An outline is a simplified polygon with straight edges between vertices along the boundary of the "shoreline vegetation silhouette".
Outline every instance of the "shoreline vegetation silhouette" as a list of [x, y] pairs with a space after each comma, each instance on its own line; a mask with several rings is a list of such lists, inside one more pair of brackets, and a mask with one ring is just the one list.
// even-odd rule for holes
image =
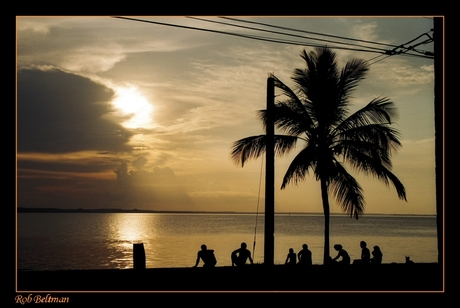
[[330, 241], [329, 236], [330, 214], [329, 195], [334, 196], [342, 211], [357, 219], [364, 213], [365, 202], [363, 189], [346, 167], [366, 175], [372, 175], [387, 185], [393, 184], [399, 198], [407, 201], [405, 187], [397, 177], [390, 171], [392, 166], [391, 158], [394, 151], [401, 147], [399, 131], [391, 127], [397, 115], [395, 104], [387, 97], [376, 97], [360, 109], [350, 114], [350, 99], [352, 93], [368, 72], [368, 65], [365, 60], [357, 59], [349, 60], [343, 68], [339, 70], [335, 52], [326, 47], [317, 47], [312, 52], [303, 51], [300, 56], [305, 60], [306, 67], [295, 69], [292, 78], [296, 88], [291, 88], [273, 75], [274, 87], [282, 92], [279, 96], [285, 100], [278, 100], [271, 109], [259, 110], [259, 117], [266, 132], [271, 124], [278, 130], [270, 141], [268, 133], [261, 135], [247, 137], [234, 142], [231, 149], [231, 157], [236, 164], [243, 166], [249, 160], [258, 158], [267, 152], [268, 145], [273, 143], [275, 155], [282, 156], [294, 150], [298, 142], [303, 142], [304, 146], [292, 161], [285, 174], [281, 186], [282, 190], [289, 184], [298, 184], [311, 174], [320, 182], [324, 219], [324, 247], [323, 264], [329, 263], [330, 257]]

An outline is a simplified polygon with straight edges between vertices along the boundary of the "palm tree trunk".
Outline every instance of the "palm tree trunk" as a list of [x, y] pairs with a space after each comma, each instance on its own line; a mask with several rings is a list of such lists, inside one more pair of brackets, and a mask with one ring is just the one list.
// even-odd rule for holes
[[323, 179], [321, 179], [321, 192], [323, 205], [324, 219], [325, 219], [324, 224], [324, 249], [323, 264], [327, 264], [329, 260], [330, 256], [330, 247], [329, 232], [330, 210], [329, 202], [328, 197], [328, 187], [327, 182]]

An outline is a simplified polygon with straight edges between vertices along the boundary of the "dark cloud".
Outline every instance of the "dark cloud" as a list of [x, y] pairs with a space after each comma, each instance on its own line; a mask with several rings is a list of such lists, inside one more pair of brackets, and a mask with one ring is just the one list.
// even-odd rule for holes
[[68, 161], [62, 160], [42, 161], [38, 160], [23, 158], [18, 159], [17, 163], [19, 175], [24, 170], [38, 170], [50, 172], [66, 172], [89, 173], [105, 172], [116, 165], [113, 158], [104, 159], [97, 157], [92, 157], [88, 158], [84, 158], [71, 160]]
[[64, 72], [57, 69], [43, 71], [35, 69], [23, 69], [18, 71], [18, 101], [17, 105], [18, 115], [18, 152], [64, 153], [87, 150], [106, 151], [126, 151], [131, 150], [127, 145], [130, 135], [129, 131], [106, 117], [112, 110], [109, 101], [114, 93], [110, 88], [81, 76]]
[[104, 193], [106, 189], [112, 185], [113, 179], [109, 179], [93, 178], [89, 176], [74, 176], [64, 173], [51, 172], [44, 170], [23, 170], [18, 180], [17, 193], [17, 203], [18, 207], [28, 207], [32, 208], [37, 207], [76, 208], [102, 208], [111, 206], [107, 201]]

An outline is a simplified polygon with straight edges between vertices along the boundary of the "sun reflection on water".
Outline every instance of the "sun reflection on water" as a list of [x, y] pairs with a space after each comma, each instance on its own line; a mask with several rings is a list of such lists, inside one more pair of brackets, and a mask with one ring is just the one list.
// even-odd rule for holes
[[111, 262], [115, 264], [120, 268], [132, 268], [133, 264], [133, 246], [137, 243], [143, 243], [146, 250], [146, 243], [154, 241], [156, 234], [156, 227], [155, 218], [150, 215], [140, 214], [114, 214], [112, 218], [111, 226], [113, 229], [111, 233], [112, 237], [109, 242], [113, 244], [109, 245], [114, 249]]

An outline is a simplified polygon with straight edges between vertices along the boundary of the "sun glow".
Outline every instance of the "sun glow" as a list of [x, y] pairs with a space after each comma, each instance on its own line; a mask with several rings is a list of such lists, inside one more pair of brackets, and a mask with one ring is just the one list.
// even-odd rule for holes
[[136, 87], [131, 87], [127, 88], [119, 88], [116, 90], [117, 94], [115, 99], [113, 102], [114, 106], [120, 110], [123, 114], [123, 116], [127, 116], [128, 118], [125, 122], [121, 123], [128, 128], [151, 128], [155, 125], [153, 125], [152, 117], [154, 109], [153, 105], [140, 93]]

